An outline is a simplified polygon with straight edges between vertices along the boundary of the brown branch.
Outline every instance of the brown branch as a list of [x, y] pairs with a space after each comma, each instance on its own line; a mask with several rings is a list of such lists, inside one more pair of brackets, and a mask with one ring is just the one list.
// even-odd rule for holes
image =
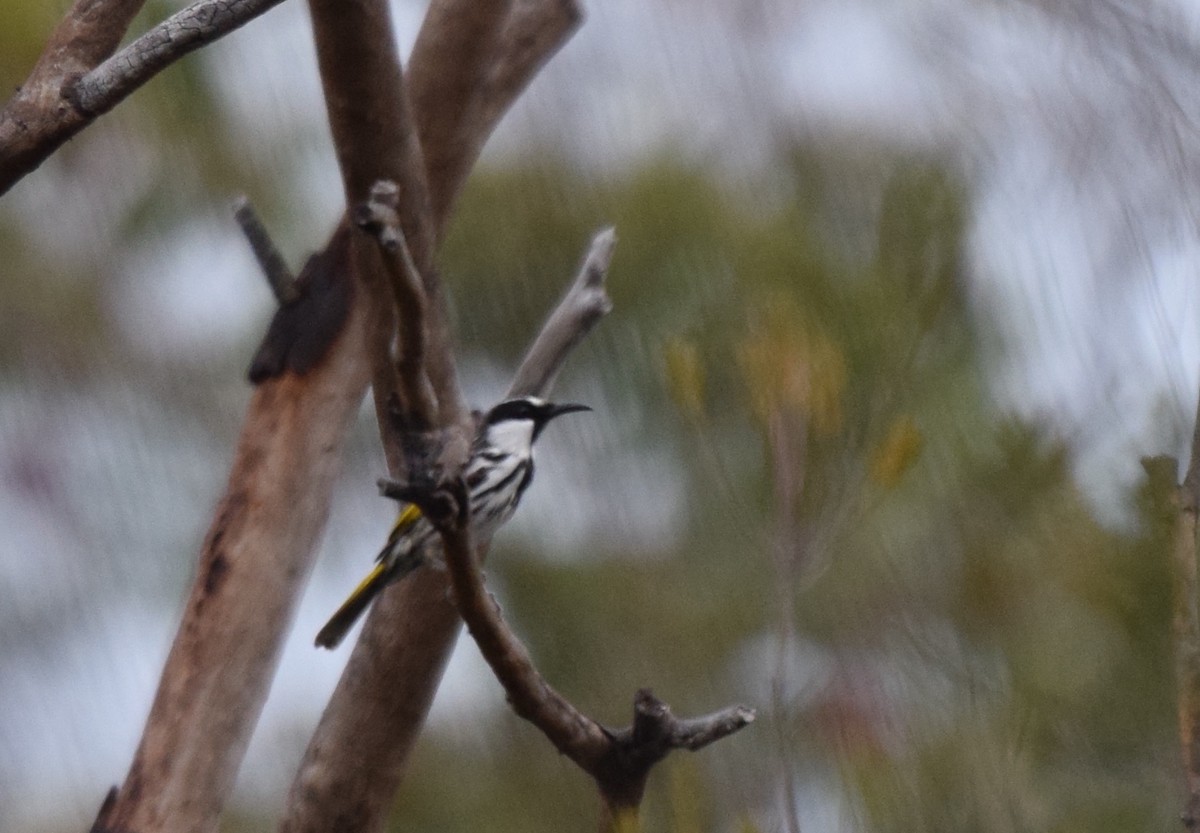
[[[259, 384], [251, 400], [227, 486], [201, 550], [197, 574], [141, 740], [130, 769], [114, 801], [108, 803], [94, 829], [138, 833], [210, 833], [215, 827], [268, 691], [283, 640], [323, 529], [340, 461], [342, 443], [356, 415], [369, 375], [361, 344], [365, 315], [360, 293], [351, 293], [351, 309], [329, 351], [307, 374], [285, 373]], [[342, 233], [327, 254], [331, 270], [350, 292], [347, 237]]]
[[431, 202], [437, 236], [441, 237], [459, 191], [496, 124], [544, 64], [557, 52], [584, 19], [575, 0], [510, 0], [482, 3], [471, 0], [435, 0], [428, 10], [410, 60], [409, 88], [430, 181]]
[[[490, 131], [545, 63], [552, 57], [584, 20], [580, 7], [572, 0], [517, 0], [501, 35], [502, 46], [492, 67], [473, 117]], [[480, 141], [475, 149], [476, 155], [483, 145]]]
[[133, 19], [140, 10], [144, 0], [77, 0], [50, 36], [46, 46], [28, 77], [0, 112], [0, 194], [4, 193], [23, 176], [34, 169], [59, 146], [89, 122], [66, 102], [63, 92], [68, 83], [91, 69], [116, 49]]
[[481, 652], [503, 686], [515, 713], [533, 724], [566, 756], [593, 778], [612, 818], [626, 817], [640, 805], [649, 771], [673, 749], [695, 750], [742, 729], [755, 719], [755, 711], [742, 706], [728, 708], [709, 716], [690, 720], [678, 720], [667, 705], [644, 688], [635, 695], [633, 725], [625, 730], [610, 731], [582, 713], [552, 687], [537, 670], [527, 650], [505, 622], [499, 607], [486, 591], [481, 573], [473, 558], [468, 525], [460, 523], [439, 524], [456, 606]]
[[38, 166], [61, 145], [168, 66], [185, 55], [233, 31], [276, 5], [281, 0], [201, 0], [168, 18], [116, 54], [112, 55], [142, 5], [142, 0], [77, 0], [73, 8], [57, 27], [32, 72], [0, 114], [0, 195]]
[[490, 132], [475, 123], [474, 112], [478, 107], [485, 80], [500, 46], [500, 36], [513, 4], [512, 0], [481, 2], [474, 0], [452, 0], [430, 3], [410, 59], [409, 88], [429, 179], [443, 186], [430, 188], [432, 216], [445, 221], [450, 215], [450, 207], [465, 178], [457, 173], [472, 168], [482, 142]]

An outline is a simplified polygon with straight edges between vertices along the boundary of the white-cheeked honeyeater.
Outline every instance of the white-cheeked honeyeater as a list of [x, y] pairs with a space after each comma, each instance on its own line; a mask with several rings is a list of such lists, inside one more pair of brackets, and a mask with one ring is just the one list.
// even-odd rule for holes
[[[533, 445], [546, 425], [558, 415], [591, 409], [578, 404], [554, 404], [535, 397], [520, 397], [503, 401], [491, 409], [482, 420], [464, 475], [470, 499], [472, 533], [476, 541], [487, 540], [512, 516], [534, 473]], [[414, 504], [404, 504], [386, 543], [377, 557], [375, 567], [350, 595], [316, 636], [316, 646], [334, 649], [384, 587], [431, 561], [438, 562], [442, 556], [440, 535]]]

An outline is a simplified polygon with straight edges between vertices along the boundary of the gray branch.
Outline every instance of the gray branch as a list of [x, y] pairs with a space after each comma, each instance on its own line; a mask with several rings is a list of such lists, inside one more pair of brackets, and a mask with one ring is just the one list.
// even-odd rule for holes
[[71, 99], [77, 108], [90, 115], [106, 112], [167, 66], [193, 51], [224, 36], [277, 5], [282, 0], [200, 0], [165, 20], [80, 78], [72, 90]]
[[595, 234], [575, 281], [545, 323], [524, 357], [508, 393], [509, 397], [546, 394], [570, 352], [601, 318], [611, 310], [612, 305], [605, 288], [605, 281], [616, 243], [615, 229], [608, 227]]
[[665, 735], [668, 748], [696, 751], [743, 728], [756, 719], [756, 710], [738, 704], [709, 715], [690, 719], [676, 719], [668, 707], [665, 715], [659, 718], [666, 722]]

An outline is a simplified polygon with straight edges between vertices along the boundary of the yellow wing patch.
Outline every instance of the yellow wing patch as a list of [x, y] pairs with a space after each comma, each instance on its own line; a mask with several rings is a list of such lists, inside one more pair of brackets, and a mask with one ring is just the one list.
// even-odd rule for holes
[[421, 513], [418, 507], [414, 504], [407, 504], [401, 511], [388, 538], [392, 539], [398, 535], [406, 531], [421, 517]]
[[388, 537], [386, 545], [379, 554], [378, 559], [383, 561], [399, 539], [410, 531], [410, 530], [423, 515], [415, 504], [406, 504], [401, 510]]

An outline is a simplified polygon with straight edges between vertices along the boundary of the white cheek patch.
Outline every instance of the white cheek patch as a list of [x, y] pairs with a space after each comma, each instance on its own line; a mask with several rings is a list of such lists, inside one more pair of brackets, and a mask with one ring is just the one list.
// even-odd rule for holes
[[488, 442], [504, 452], [525, 456], [529, 452], [532, 442], [534, 424], [532, 420], [508, 420], [488, 428]]

